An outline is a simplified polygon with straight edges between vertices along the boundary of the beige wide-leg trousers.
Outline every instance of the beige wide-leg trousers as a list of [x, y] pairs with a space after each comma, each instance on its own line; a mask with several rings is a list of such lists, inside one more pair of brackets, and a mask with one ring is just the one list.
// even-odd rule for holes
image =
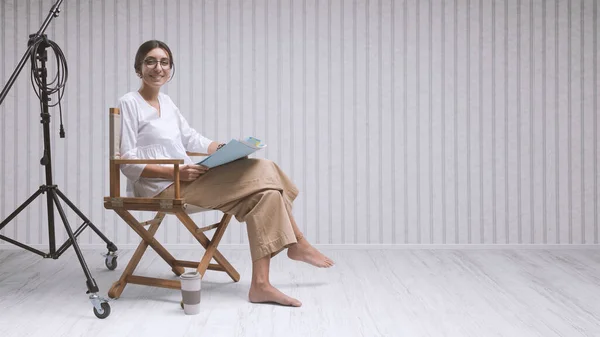
[[[187, 203], [205, 208], [219, 210], [225, 213], [234, 215], [239, 222], [246, 222], [251, 255], [253, 262], [268, 255], [274, 256], [289, 245], [297, 242], [298, 239], [294, 233], [290, 217], [292, 213], [292, 203], [298, 194], [298, 189], [282, 170], [274, 162], [263, 159], [242, 159], [217, 167], [213, 168], [192, 182], [181, 182], [181, 195]], [[172, 197], [174, 193], [174, 186], [172, 185], [161, 193], [157, 197]]]

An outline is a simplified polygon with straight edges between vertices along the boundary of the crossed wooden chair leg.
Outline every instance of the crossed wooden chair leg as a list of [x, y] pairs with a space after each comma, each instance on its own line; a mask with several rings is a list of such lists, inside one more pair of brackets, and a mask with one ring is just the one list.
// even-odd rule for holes
[[[152, 247], [157, 253], [171, 268], [177, 277], [185, 272], [185, 268], [196, 268], [202, 277], [207, 269], [225, 272], [236, 282], [240, 280], [240, 275], [224, 256], [216, 249], [222, 238], [232, 216], [225, 213], [219, 223], [200, 228], [192, 220], [184, 211], [174, 213], [196, 239], [206, 250], [200, 262], [178, 260], [169, 253], [154, 237], [166, 214], [165, 212], [158, 212], [154, 219], [141, 223], [136, 220], [127, 209], [115, 209], [115, 211], [142, 239], [119, 280], [114, 283], [108, 292], [108, 296], [114, 299], [119, 298], [125, 287], [128, 283], [142, 285], [175, 289], [181, 289], [180, 280], [155, 278], [133, 275], [135, 269], [139, 263], [148, 246]], [[210, 241], [204, 232], [215, 228], [217, 229]], [[215, 259], [216, 263], [210, 263], [211, 259]], [[146, 230], [147, 225], [151, 226]]]

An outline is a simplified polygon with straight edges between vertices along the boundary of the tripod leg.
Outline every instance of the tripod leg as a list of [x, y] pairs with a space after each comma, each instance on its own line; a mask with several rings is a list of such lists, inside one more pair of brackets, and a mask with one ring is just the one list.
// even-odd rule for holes
[[[70, 247], [72, 243], [71, 239], [67, 239], [63, 244], [56, 252], [55, 254], [55, 258], [59, 257]], [[84, 222], [74, 233], [74, 237], [77, 238], [84, 230], [87, 226], [87, 223]]]
[[85, 261], [82, 253], [76, 240], [76, 238], [69, 224], [64, 211], [56, 194], [55, 195], [54, 189], [48, 191], [52, 197], [52, 198], [62, 220], [73, 246], [87, 280], [86, 283], [88, 289], [87, 293], [90, 294], [89, 300], [94, 307], [94, 312], [97, 317], [102, 319], [107, 317], [110, 313], [110, 306], [107, 300], [97, 295], [99, 290], [95, 281], [92, 277], [88, 267]]
[[[32, 195], [20, 206], [3, 221], [0, 224], [0, 230], [2, 229], [14, 218], [22, 211], [35, 199], [46, 190], [42, 187], [41, 187]], [[30, 251], [41, 256], [47, 258], [51, 256], [38, 250], [16, 241], [6, 237], [0, 234], [0, 239]]]
[[67, 218], [58, 198], [52, 189], [49, 193], [51, 193], [55, 205], [57, 209], [62, 220], [69, 237], [71, 240], [73, 247], [78, 258], [85, 275], [87, 279], [87, 287], [89, 293], [97, 293], [98, 289], [97, 285], [95, 281], [92, 277], [88, 267], [83, 257], [83, 255], [78, 244], [77, 245], [76, 239], [68, 222]]
[[42, 193], [44, 192], [44, 189], [41, 187], [32, 195], [20, 206], [3, 221], [0, 224], [0, 230], [2, 229], [15, 217], [24, 209], [36, 198]]
[[[55, 190], [59, 197], [85, 222], [85, 224], [89, 226], [107, 245], [109, 252], [114, 252], [118, 249], [114, 243], [109, 240], [80, 210], [57, 188]], [[64, 247], [61, 247], [60, 251]], [[65, 249], [69, 247], [67, 246]]]
[[48, 254], [40, 251], [36, 249], [23, 244], [19, 242], [9, 238], [2, 235], [0, 235], [0, 240], [3, 240], [10, 243], [22, 248], [39, 255], [45, 258], [47, 258], [52, 257]]

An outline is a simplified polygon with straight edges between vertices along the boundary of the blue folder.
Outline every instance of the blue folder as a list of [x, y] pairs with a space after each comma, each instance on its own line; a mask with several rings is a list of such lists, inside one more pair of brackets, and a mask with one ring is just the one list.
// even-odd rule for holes
[[216, 167], [245, 157], [267, 146], [266, 144], [262, 144], [260, 140], [253, 137], [249, 137], [244, 140], [239, 140], [233, 139], [224, 146], [209, 156], [196, 164], [203, 165], [210, 168]]

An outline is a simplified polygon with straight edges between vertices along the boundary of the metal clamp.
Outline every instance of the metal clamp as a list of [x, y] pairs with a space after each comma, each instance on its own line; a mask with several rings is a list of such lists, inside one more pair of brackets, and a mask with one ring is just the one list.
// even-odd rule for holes
[[160, 200], [160, 208], [163, 209], [172, 209], [173, 207], [173, 201], [171, 200]]
[[114, 207], [118, 208], [122, 208], [124, 206], [123, 199], [121, 198], [111, 198], [111, 205]]

